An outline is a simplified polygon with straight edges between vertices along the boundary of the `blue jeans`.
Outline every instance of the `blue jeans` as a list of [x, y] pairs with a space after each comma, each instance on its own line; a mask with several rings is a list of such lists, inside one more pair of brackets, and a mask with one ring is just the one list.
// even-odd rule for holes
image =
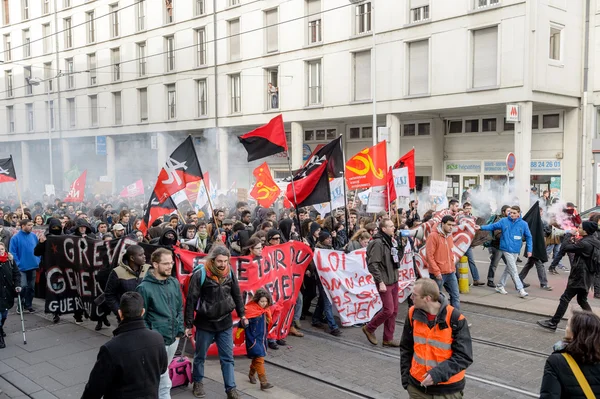
[[232, 328], [223, 331], [215, 332], [202, 330], [197, 328], [195, 337], [196, 343], [193, 365], [193, 374], [192, 376], [193, 382], [202, 382], [204, 375], [204, 364], [209, 346], [215, 341], [218, 349], [219, 358], [226, 392], [236, 388], [234, 370], [233, 341]]
[[[1, 320], [3, 321], [7, 319], [9, 310], [7, 308], [6, 310], [0, 311]], [[2, 323], [4, 322], [0, 323], [0, 327], [2, 327], [4, 323]]]
[[460, 309], [459, 292], [458, 281], [455, 273], [451, 273], [447, 274], [442, 274], [442, 280], [435, 279], [436, 282], [441, 291], [442, 286], [444, 287], [450, 298], [449, 299], [450, 305], [458, 310]]
[[21, 281], [22, 293], [21, 293], [23, 304], [25, 309], [28, 309], [32, 307], [32, 303], [35, 291], [35, 287], [36, 273], [37, 269], [34, 269], [26, 271], [21, 271]]
[[[553, 261], [555, 257], [556, 258], [560, 257], [560, 254], [561, 244], [553, 244], [546, 246], [546, 250], [548, 258], [552, 255]], [[560, 261], [559, 259], [558, 264], [562, 267], [564, 267]], [[555, 262], [551, 262], [552, 265]], [[549, 268], [552, 269], [552, 267]]]
[[296, 322], [300, 321], [300, 318], [302, 314], [303, 301], [303, 297], [301, 292], [299, 292], [298, 295], [297, 301], [294, 308], [294, 312], [293, 321], [297, 321]]
[[324, 288], [321, 282], [319, 280], [317, 284], [319, 293], [319, 298], [312, 317], [312, 324], [316, 324], [321, 322], [322, 316], [324, 315], [329, 327], [331, 331], [338, 329], [336, 322], [333, 316], [332, 305], [327, 296]]
[[479, 274], [474, 258], [471, 247], [470, 246], [466, 252], [465, 252], [464, 256], [467, 256], [468, 260], [469, 268], [471, 272], [473, 280], [478, 282], [480, 278]]

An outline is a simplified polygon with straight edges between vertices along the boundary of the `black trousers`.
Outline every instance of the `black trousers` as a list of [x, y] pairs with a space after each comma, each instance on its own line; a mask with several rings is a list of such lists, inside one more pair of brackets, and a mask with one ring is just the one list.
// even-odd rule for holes
[[588, 302], [587, 295], [588, 297], [588, 291], [585, 289], [575, 288], [571, 288], [567, 287], [561, 297], [559, 301], [559, 305], [554, 316], [553, 316], [551, 320], [554, 324], [558, 324], [566, 312], [569, 304], [571, 300], [575, 297], [577, 297], [577, 301], [583, 310], [590, 311], [592, 310]]

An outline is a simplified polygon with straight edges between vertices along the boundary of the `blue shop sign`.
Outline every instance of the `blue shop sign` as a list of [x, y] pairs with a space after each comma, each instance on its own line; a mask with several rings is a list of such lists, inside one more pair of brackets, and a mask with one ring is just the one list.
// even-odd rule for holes
[[561, 160], [537, 160], [535, 161], [531, 161], [530, 169], [532, 174], [539, 173], [561, 173]]

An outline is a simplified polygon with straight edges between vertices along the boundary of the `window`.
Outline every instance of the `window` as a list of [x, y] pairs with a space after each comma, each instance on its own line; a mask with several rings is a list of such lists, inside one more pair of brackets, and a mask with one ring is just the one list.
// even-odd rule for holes
[[405, 124], [403, 127], [403, 136], [415, 136], [416, 134], [416, 125], [414, 124]]
[[31, 71], [31, 67], [24, 67], [24, 71], [25, 89], [25, 94], [28, 95], [32, 95], [33, 87], [29, 81], [29, 80], [32, 76]]
[[48, 62], [50, 63], [44, 63], [44, 77], [46, 88], [46, 92], [49, 93], [53, 91], [53, 77], [52, 62]]
[[308, 31], [308, 44], [320, 43], [322, 40], [322, 19], [321, 12], [321, 0], [307, 0]]
[[404, 124], [402, 131], [404, 136], [428, 136], [432, 133], [430, 132], [431, 128], [431, 123], [427, 122], [421, 123], [414, 123]]
[[110, 5], [111, 32], [111, 37], [114, 38], [119, 36], [119, 13], [118, 11], [119, 7], [118, 3]]
[[139, 101], [140, 121], [143, 123], [148, 122], [148, 111], [147, 92], [147, 88], [141, 88], [143, 89], [138, 89], [139, 97]]
[[331, 141], [337, 137], [337, 129], [318, 129], [314, 130], [304, 130], [304, 141]]
[[229, 60], [231, 61], [240, 59], [240, 19], [236, 19], [229, 21]]
[[31, 43], [30, 33], [29, 29], [26, 29], [22, 31], [23, 35], [23, 54], [24, 58], [28, 58], [31, 57]]
[[111, 49], [111, 60], [113, 72], [113, 81], [119, 81], [121, 78], [120, 66], [121, 66], [120, 52], [120, 48], [113, 48], [115, 49]]
[[89, 95], [90, 111], [90, 116], [91, 126], [93, 127], [97, 127], [98, 125], [98, 102], [97, 95], [91, 95], [90, 97]]
[[561, 61], [561, 37], [562, 27], [555, 25], [550, 25], [549, 52], [549, 59], [554, 60]]
[[355, 31], [356, 35], [366, 33], [371, 31], [371, 2], [360, 4], [355, 7]]
[[13, 60], [12, 59], [12, 55], [11, 38], [10, 34], [7, 34], [3, 36], [4, 52], [4, 60], [5, 62]]
[[29, 1], [31, 0], [21, 0], [22, 6], [22, 20], [28, 20], [29, 18]]
[[532, 130], [536, 130], [539, 129], [539, 115], [533, 115], [532, 118]]
[[[428, 0], [420, 0], [418, 1], [411, 1], [410, 18], [410, 22], [417, 22], [427, 20], [429, 19], [429, 9]], [[425, 5], [421, 5], [422, 3], [426, 3]]]
[[49, 121], [47, 121], [47, 124], [50, 128], [50, 130], [54, 130], [55, 126], [54, 102], [54, 101], [50, 100], [51, 101], [46, 101], [46, 114], [48, 119], [49, 117]]
[[94, 11], [86, 12], [87, 37], [87, 43], [94, 43], [96, 39], [95, 38], [95, 28]]
[[66, 81], [66, 88], [69, 89], [74, 89], [75, 87], [74, 70], [74, 63], [72, 58], [68, 58], [70, 59], [65, 59]]
[[12, 70], [6, 70], [5, 73], [6, 96], [6, 97], [10, 98], [14, 96], [13, 88], [13, 77]]
[[241, 112], [241, 77], [239, 73], [234, 75], [230, 75], [230, 83], [231, 105], [231, 113], [237, 113]]
[[137, 44], [137, 48], [138, 70], [138, 77], [142, 77], [146, 75], [146, 42], [142, 42]]
[[353, 72], [354, 82], [354, 100], [358, 101], [371, 99], [371, 50], [367, 51], [359, 52], [353, 54], [354, 62], [354, 68]]
[[48, 53], [52, 52], [52, 42], [53, 36], [51, 32], [50, 25], [50, 23], [46, 24], [43, 24], [42, 26], [43, 46], [43, 50], [44, 54], [48, 54]]
[[3, 2], [3, 24], [6, 25], [10, 24], [10, 15], [9, 4], [9, 0], [2, 0]]
[[278, 68], [270, 68], [266, 70], [267, 76], [267, 109], [272, 110], [279, 109], [280, 105], [280, 97], [278, 81]]
[[308, 105], [318, 105], [322, 103], [322, 99], [321, 68], [321, 60], [316, 60], [307, 62], [308, 74]]
[[496, 126], [496, 118], [485, 118], [483, 119], [482, 120], [482, 132], [495, 132], [497, 131]]
[[172, 23], [174, 21], [173, 14], [173, 0], [165, 0], [165, 23], [168, 24]]
[[447, 122], [447, 130], [449, 134], [460, 133], [464, 132], [462, 131], [463, 121], [461, 120], [452, 120]]
[[71, 6], [71, 0], [63, 0], [63, 8], [70, 8]]
[[514, 123], [508, 123], [506, 122], [506, 118], [504, 118], [504, 131], [513, 131], [515, 130]]
[[7, 113], [8, 131], [10, 133], [14, 133], [15, 131], [15, 124], [14, 111], [14, 107], [12, 106], [7, 106], [6, 109]]
[[418, 135], [421, 136], [430, 135], [431, 124], [429, 123], [419, 123], [418, 126]]
[[472, 63], [473, 67], [472, 76], [472, 87], [475, 88], [497, 86], [498, 47], [498, 26], [472, 31], [472, 37], [473, 41], [472, 46]]
[[204, 28], [195, 30], [196, 50], [196, 66], [201, 66], [206, 65], [207, 60], [206, 59], [206, 32]]
[[30, 103], [26, 105], [26, 115], [27, 131], [29, 132], [33, 132], [34, 130], [34, 114], [33, 105], [34, 104]]
[[139, 1], [136, 6], [136, 11], [137, 23], [136, 25], [137, 31], [141, 31], [145, 30], [145, 0], [139, 0]]
[[64, 21], [64, 26], [65, 44], [65, 48], [70, 48], [73, 46], [72, 35], [72, 22], [71, 18], [65, 18]]
[[206, 11], [205, 8], [205, 0], [195, 0], [195, 16], [203, 15]]
[[228, 0], [228, 4], [231, 8], [231, 6], [240, 5], [239, 0]]
[[167, 119], [170, 120], [174, 120], [176, 117], [176, 89], [175, 84], [169, 84], [171, 85], [167, 85]]
[[207, 115], [207, 83], [206, 79], [202, 79], [197, 81], [198, 99], [197, 117], [202, 117]]
[[543, 129], [555, 129], [560, 127], [560, 115], [558, 114], [546, 114], [542, 116], [543, 125]]
[[267, 53], [278, 51], [278, 9], [273, 9], [265, 12], [266, 30], [266, 39]]
[[425, 94], [429, 93], [429, 40], [421, 40], [423, 41], [412, 42], [408, 44], [408, 62], [409, 66], [408, 77], [408, 95], [414, 95]]
[[167, 36], [169, 37], [165, 37], [165, 45], [167, 50], [166, 53], [166, 70], [167, 72], [171, 72], [175, 70], [175, 45], [174, 36]]
[[42, 0], [42, 14], [45, 15], [49, 14], [50, 12], [50, 0]]
[[371, 139], [372, 137], [372, 126], [365, 126], [363, 127], [351, 127], [349, 130], [349, 139], [356, 140], [367, 139]]
[[92, 54], [88, 54], [88, 66], [90, 82], [89, 84], [92, 85], [96, 85], [97, 83], [97, 74], [96, 67], [97, 69], [96, 60], [96, 55], [97, 54], [93, 53]]
[[477, 8], [483, 8], [499, 4], [500, 2], [500, 0], [474, 0], [476, 9]]
[[113, 95], [114, 118], [114, 124], [117, 125], [121, 125], [122, 123], [122, 113], [121, 96], [121, 92], [114, 92]]
[[75, 98], [68, 98], [67, 101], [67, 106], [69, 122], [69, 127], [71, 128], [75, 128], [76, 126], [76, 115]]
[[475, 133], [479, 132], [479, 119], [474, 119], [470, 120], [465, 120], [465, 133]]

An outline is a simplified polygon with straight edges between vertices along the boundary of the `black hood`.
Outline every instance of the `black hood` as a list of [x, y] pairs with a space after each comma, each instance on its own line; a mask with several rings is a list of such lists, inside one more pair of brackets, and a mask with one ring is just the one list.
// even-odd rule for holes
[[61, 235], [62, 233], [62, 224], [60, 220], [56, 218], [49, 218], [47, 222], [48, 226], [48, 230], [47, 234], [50, 235]]
[[190, 228], [196, 230], [196, 226], [192, 224], [185, 224], [181, 232], [181, 235], [182, 239], [187, 240], [187, 233]]
[[[159, 245], [168, 246], [173, 246], [177, 243], [178, 239], [178, 235], [176, 231], [170, 227], [166, 227], [163, 231], [160, 238], [158, 243]], [[174, 239], [170, 239], [165, 236], [170, 232], [174, 235]]]
[[92, 231], [91, 225], [84, 219], [80, 218], [76, 220], [75, 227], [75, 234], [77, 235], [81, 234], [79, 232], [79, 227], [85, 227], [86, 229], [85, 234], [89, 235], [90, 233], [91, 235]]
[[288, 218], [282, 220], [279, 224], [279, 228], [286, 242], [290, 240], [291, 233], [291, 229], [293, 224], [294, 223], [292, 219]]

